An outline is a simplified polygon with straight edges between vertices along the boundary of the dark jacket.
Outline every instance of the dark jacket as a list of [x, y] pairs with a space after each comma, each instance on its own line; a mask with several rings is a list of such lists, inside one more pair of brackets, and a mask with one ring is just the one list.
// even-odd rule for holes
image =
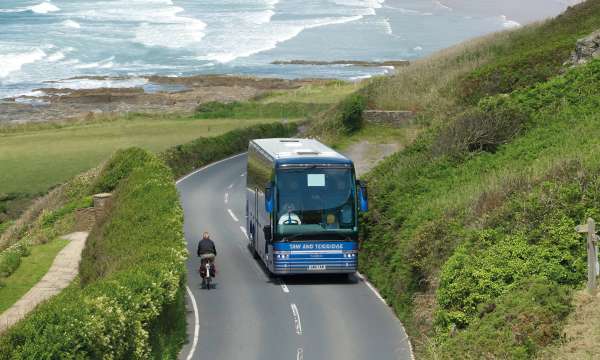
[[216, 248], [214, 243], [212, 240], [208, 239], [202, 239], [198, 244], [197, 255], [200, 256], [204, 254], [208, 254], [213, 253], [216, 257], [217, 253]]

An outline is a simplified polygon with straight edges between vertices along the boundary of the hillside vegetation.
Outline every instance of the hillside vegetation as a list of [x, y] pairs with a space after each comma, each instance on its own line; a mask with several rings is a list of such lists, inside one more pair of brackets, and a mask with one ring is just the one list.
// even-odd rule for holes
[[[600, 141], [600, 60], [569, 70], [563, 66], [578, 39], [600, 28], [600, 0], [583, 2], [554, 19], [517, 30], [484, 37], [445, 51], [399, 70], [396, 76], [374, 80], [357, 93], [368, 108], [417, 110], [417, 121], [426, 128], [411, 146], [385, 160], [367, 176], [371, 188], [372, 208], [364, 217], [361, 269], [375, 284], [404, 322], [421, 356], [434, 359], [531, 358], [541, 349], [560, 340], [565, 319], [572, 310], [572, 291], [580, 287], [586, 276], [585, 241], [573, 228], [590, 216], [600, 219]], [[312, 130], [328, 140], [353, 131], [342, 126], [346, 118], [343, 104], [329, 112]]]
[[101, 173], [96, 181], [87, 188], [90, 193], [98, 189], [116, 192], [109, 216], [94, 228], [89, 237], [80, 266], [81, 279], [36, 309], [24, 320], [14, 326], [0, 337], [0, 359], [119, 358], [175, 358], [185, 335], [185, 324], [182, 285], [185, 274], [184, 260], [188, 257], [183, 238], [183, 218], [171, 171], [154, 156], [140, 149], [132, 149], [117, 153]]

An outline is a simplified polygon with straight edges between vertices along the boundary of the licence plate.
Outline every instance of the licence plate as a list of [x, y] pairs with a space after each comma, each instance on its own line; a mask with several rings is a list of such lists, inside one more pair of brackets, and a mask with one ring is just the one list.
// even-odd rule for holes
[[319, 270], [326, 270], [326, 265], [309, 265], [308, 268], [308, 270], [314, 271]]

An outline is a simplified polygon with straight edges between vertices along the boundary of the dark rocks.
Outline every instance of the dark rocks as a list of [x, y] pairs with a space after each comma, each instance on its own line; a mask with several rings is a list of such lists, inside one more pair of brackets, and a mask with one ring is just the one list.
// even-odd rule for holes
[[576, 49], [572, 54], [570, 59], [564, 65], [571, 66], [575, 66], [584, 64], [588, 62], [593, 59], [600, 58], [600, 30], [599, 30], [583, 38], [578, 40], [576, 44]]

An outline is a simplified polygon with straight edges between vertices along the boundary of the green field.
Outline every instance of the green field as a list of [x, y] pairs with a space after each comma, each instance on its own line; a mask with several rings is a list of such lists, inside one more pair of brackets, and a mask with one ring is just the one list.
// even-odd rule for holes
[[79, 124], [56, 129], [52, 128], [41, 129], [27, 128], [23, 131], [0, 133], [0, 193], [40, 193], [55, 185], [59, 184], [81, 172], [96, 166], [117, 149], [133, 146], [137, 146], [153, 151], [161, 151], [168, 147], [202, 137], [219, 135], [235, 128], [248, 126], [274, 120], [238, 120], [224, 119], [198, 120], [187, 117], [164, 117], [139, 115], [126, 118], [95, 122], [89, 125]]
[[22, 258], [21, 266], [12, 274], [8, 278], [2, 279], [4, 286], [0, 288], [0, 313], [4, 312], [17, 301], [44, 276], [52, 264], [57, 254], [67, 245], [69, 241], [64, 239], [56, 239], [48, 243], [31, 247], [31, 255]]

